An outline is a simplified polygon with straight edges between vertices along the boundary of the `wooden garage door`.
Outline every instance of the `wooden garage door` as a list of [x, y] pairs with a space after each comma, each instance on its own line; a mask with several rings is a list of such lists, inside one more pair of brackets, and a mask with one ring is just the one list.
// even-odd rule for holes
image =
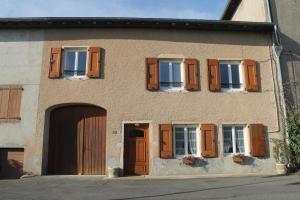
[[49, 141], [48, 164], [48, 174], [77, 174], [100, 175], [105, 174], [105, 146], [106, 124], [106, 110], [92, 106], [70, 106], [54, 110], [51, 112], [50, 123]]
[[24, 153], [24, 149], [18, 148], [4, 148], [0, 149], [0, 179], [15, 179], [20, 178], [23, 174], [23, 167]]

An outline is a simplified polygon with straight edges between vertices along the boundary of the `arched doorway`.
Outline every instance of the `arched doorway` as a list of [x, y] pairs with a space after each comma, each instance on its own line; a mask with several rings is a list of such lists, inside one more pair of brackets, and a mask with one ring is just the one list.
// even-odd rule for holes
[[76, 105], [72, 106], [68, 106], [55, 109], [50, 114], [49, 144], [48, 155], [48, 163], [47, 174], [57, 174], [72, 175], [76, 174], [99, 175], [105, 174], [105, 152], [106, 147], [105, 143], [106, 139], [106, 110], [95, 106], [83, 105]]

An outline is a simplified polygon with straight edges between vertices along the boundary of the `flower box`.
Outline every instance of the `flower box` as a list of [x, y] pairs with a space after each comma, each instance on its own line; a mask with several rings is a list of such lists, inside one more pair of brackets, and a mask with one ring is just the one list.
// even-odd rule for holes
[[239, 154], [235, 155], [231, 158], [233, 158], [233, 162], [240, 164], [242, 164], [244, 161], [245, 156], [242, 154]]
[[197, 159], [193, 156], [185, 156], [187, 157], [183, 157], [182, 160], [182, 164], [189, 165], [190, 166], [195, 164], [196, 160]]

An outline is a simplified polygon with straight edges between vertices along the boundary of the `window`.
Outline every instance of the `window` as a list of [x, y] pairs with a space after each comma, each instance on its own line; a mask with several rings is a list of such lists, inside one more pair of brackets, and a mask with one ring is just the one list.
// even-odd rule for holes
[[243, 86], [242, 79], [240, 62], [220, 62], [220, 69], [221, 83], [221, 87], [222, 91], [241, 91], [242, 89], [242, 84]]
[[225, 155], [236, 154], [240, 154], [238, 153], [244, 154], [247, 152], [246, 149], [246, 139], [244, 131], [244, 126], [224, 126], [223, 129], [224, 148], [224, 153]]
[[182, 62], [180, 61], [173, 61], [161, 60], [163, 61], [159, 61], [159, 81], [160, 89], [163, 90], [183, 90], [183, 77]]
[[16, 122], [20, 120], [20, 113], [21, 99], [22, 87], [19, 85], [0, 85], [0, 123], [11, 122]]
[[176, 156], [179, 157], [187, 155], [198, 155], [198, 142], [196, 141], [199, 141], [197, 132], [197, 128], [194, 126], [181, 126], [177, 125], [179, 126], [174, 126], [174, 151]]
[[87, 59], [87, 49], [73, 48], [75, 49], [68, 48], [64, 50], [64, 62], [63, 73], [65, 77], [85, 77], [86, 73]]

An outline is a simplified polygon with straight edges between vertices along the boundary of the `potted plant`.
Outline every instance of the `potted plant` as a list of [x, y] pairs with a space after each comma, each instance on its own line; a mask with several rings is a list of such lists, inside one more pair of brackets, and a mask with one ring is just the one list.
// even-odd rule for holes
[[276, 170], [277, 174], [279, 174], [283, 175], [287, 173], [287, 169], [286, 166], [288, 162], [288, 148], [284, 140], [276, 139], [272, 139], [270, 140], [274, 143], [273, 150], [273, 155], [276, 161]]
[[233, 162], [240, 164], [242, 164], [244, 161], [245, 156], [242, 154], [237, 154], [233, 155], [232, 159], [233, 157]]
[[197, 159], [193, 156], [186, 156], [182, 158], [182, 164], [189, 165], [190, 166], [195, 164], [196, 160]]

